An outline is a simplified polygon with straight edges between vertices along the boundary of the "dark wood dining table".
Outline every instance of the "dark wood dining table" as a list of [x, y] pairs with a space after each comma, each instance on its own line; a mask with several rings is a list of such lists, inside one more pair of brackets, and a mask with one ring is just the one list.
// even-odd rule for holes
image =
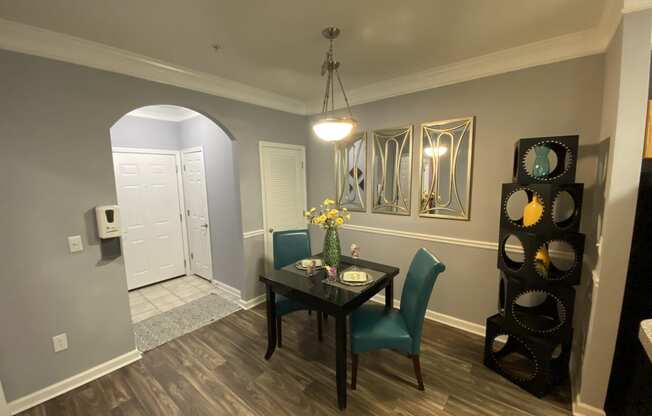
[[356, 266], [362, 269], [369, 269], [374, 272], [374, 281], [363, 288], [348, 288], [336, 286], [324, 282], [327, 276], [325, 270], [319, 270], [310, 276], [304, 271], [297, 269], [294, 264], [285, 267], [281, 269], [267, 271], [260, 277], [260, 281], [266, 285], [266, 302], [268, 337], [268, 344], [265, 359], [269, 360], [274, 352], [277, 344], [275, 298], [277, 293], [305, 304], [309, 308], [319, 313], [323, 312], [335, 318], [336, 379], [338, 406], [342, 410], [346, 408], [347, 397], [346, 393], [347, 383], [347, 316], [382, 290], [385, 289], [385, 303], [387, 308], [392, 308], [393, 292], [393, 278], [399, 274], [399, 268], [354, 258], [343, 256], [340, 271], [344, 271], [351, 266]]

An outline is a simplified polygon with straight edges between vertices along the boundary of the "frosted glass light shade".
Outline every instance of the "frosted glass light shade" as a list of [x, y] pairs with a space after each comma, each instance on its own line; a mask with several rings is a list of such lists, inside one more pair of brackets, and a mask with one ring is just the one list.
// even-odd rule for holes
[[313, 130], [320, 139], [327, 141], [338, 141], [347, 137], [352, 131], [356, 124], [356, 121], [352, 118], [344, 117], [346, 118], [327, 118], [319, 120], [313, 125]]

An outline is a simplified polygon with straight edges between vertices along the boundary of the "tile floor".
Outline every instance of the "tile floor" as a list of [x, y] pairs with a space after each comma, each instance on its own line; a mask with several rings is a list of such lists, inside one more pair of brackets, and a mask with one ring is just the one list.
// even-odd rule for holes
[[216, 293], [230, 300], [232, 296], [223, 292], [215, 287], [207, 280], [197, 276], [183, 276], [160, 283], [131, 291], [129, 293], [132, 321], [135, 323], [167, 311], [212, 293]]

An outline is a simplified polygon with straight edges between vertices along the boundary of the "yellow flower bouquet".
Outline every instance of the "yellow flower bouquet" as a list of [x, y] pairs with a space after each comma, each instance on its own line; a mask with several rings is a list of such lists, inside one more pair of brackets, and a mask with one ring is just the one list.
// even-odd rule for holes
[[326, 230], [323, 252], [323, 259], [325, 264], [332, 267], [339, 268], [341, 257], [341, 250], [339, 236], [337, 231], [343, 224], [351, 219], [351, 215], [346, 208], [338, 209], [333, 199], [326, 198], [318, 209], [314, 207], [303, 213], [310, 224], [319, 225], [322, 229]]
[[319, 225], [321, 228], [326, 230], [331, 229], [336, 229], [351, 219], [351, 215], [346, 208], [338, 209], [335, 205], [335, 201], [327, 197], [319, 207], [319, 209], [313, 207], [309, 210], [304, 212], [304, 216], [310, 224]]

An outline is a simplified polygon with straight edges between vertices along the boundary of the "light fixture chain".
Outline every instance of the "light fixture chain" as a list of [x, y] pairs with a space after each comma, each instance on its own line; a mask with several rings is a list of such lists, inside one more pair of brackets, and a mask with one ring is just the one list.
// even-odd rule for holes
[[342, 93], [349, 115], [352, 116], [352, 114], [348, 98], [344, 89], [338, 69], [335, 69], [335, 71], [339, 85], [341, 89]]

